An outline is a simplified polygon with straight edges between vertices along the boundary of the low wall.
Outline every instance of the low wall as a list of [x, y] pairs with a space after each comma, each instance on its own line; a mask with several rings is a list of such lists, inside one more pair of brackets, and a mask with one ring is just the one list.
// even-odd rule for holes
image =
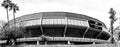
[[[14, 46], [14, 47], [120, 47], [117, 45], [120, 45], [120, 44], [93, 44], [89, 45], [26, 45]], [[13, 47], [13, 46], [9, 46], [9, 47]], [[2, 47], [3, 47], [3, 46], [2, 45]]]

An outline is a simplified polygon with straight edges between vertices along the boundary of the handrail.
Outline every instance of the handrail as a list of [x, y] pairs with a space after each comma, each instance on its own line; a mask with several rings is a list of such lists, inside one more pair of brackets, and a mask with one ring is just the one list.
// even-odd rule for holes
[[[110, 43], [110, 41], [97, 39], [87, 38], [81, 38], [69, 37], [45, 37], [47, 41], [66, 41], [79, 42], [93, 42], [106, 43]], [[21, 38], [17, 39], [17, 43], [18, 42], [31, 41], [43, 41], [41, 37], [32, 37], [30, 38]], [[6, 40], [2, 40], [4, 41], [0, 41], [0, 44], [5, 43], [6, 43]]]
[[[45, 37], [47, 41], [69, 41], [82, 42], [98, 42], [109, 43], [109, 41], [105, 40], [96, 39], [88, 38], [81, 38], [69, 37]], [[30, 38], [23, 38], [17, 39], [18, 42], [21, 41], [19, 42], [24, 41], [42, 41], [42, 38], [40, 37], [34, 37]]]

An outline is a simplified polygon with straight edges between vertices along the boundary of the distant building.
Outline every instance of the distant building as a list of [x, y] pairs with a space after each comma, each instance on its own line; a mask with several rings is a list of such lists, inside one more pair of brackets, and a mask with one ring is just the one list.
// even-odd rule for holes
[[[105, 24], [97, 19], [81, 14], [78, 14], [66, 12], [40, 12], [42, 13], [37, 13], [26, 15], [16, 18], [16, 24], [24, 24], [23, 28], [24, 26], [28, 32], [32, 34], [29, 38], [23, 38], [17, 39], [19, 40], [15, 43], [18, 45], [24, 44], [27, 45], [81, 45], [85, 44], [83, 45], [90, 44], [97, 44], [110, 43], [109, 38], [110, 40], [110, 34], [107, 29]], [[13, 22], [15, 21], [11, 20], [10, 22], [10, 26], [14, 25]]]

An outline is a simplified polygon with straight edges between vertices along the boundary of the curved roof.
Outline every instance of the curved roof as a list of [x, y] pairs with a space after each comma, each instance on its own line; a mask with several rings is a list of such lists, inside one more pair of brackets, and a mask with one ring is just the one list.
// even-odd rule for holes
[[[40, 18], [63, 18], [67, 17], [76, 18], [80, 19], [91, 20], [102, 23], [105, 27], [106, 27], [104, 23], [97, 19], [81, 14], [79, 14], [68, 12], [39, 12], [41, 13], [37, 13], [25, 15], [20, 17], [16, 18], [16, 22], [27, 21], [28, 20]], [[10, 23], [13, 23], [13, 20], [11, 20]]]

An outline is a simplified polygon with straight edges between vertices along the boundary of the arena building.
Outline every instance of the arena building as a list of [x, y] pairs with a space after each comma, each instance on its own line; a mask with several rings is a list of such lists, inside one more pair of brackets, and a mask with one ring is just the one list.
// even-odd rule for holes
[[[31, 36], [31, 37], [27, 38], [23, 38], [17, 39], [19, 40], [15, 43], [20, 44], [21, 44], [25, 43], [29, 45], [29, 44], [40, 45], [53, 45], [57, 44], [64, 45], [75, 45], [96, 44], [108, 43], [110, 42], [109, 40], [111, 35], [110, 34], [108, 31], [108, 30], [105, 24], [97, 19], [81, 14], [72, 13], [68, 12], [42, 12], [38, 13], [30, 14], [19, 17], [15, 19], [17, 25], [18, 24], [24, 24], [23, 28], [24, 26], [28, 32], [29, 33], [33, 34]], [[14, 25], [14, 20], [11, 20], [10, 22], [10, 26]]]

